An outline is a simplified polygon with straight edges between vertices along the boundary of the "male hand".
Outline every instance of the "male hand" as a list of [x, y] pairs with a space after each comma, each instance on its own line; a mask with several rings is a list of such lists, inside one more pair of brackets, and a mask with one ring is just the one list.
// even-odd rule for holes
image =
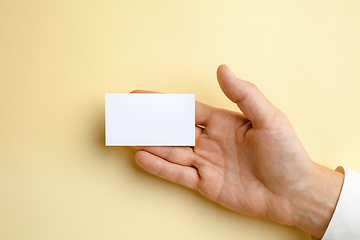
[[322, 237], [330, 220], [337, 201], [342, 182], [341, 174], [318, 165], [311, 160], [300, 142], [287, 117], [269, 102], [256, 86], [250, 83], [236, 78], [227, 66], [221, 65], [218, 69], [217, 75], [220, 86], [225, 95], [238, 106], [242, 113], [212, 107], [196, 101], [196, 143], [194, 148], [188, 147], [135, 147], [138, 151], [135, 156], [136, 162], [143, 168], [151, 173], [166, 179], [197, 190], [210, 199], [238, 212], [255, 217], [269, 219], [284, 224], [298, 227], [317, 237]]

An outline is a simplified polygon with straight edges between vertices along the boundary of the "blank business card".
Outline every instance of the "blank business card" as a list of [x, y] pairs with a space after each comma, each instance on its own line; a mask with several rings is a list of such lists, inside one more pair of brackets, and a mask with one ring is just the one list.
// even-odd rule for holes
[[175, 94], [137, 93], [131, 94], [105, 93], [105, 122], [106, 146], [195, 146], [195, 94]]

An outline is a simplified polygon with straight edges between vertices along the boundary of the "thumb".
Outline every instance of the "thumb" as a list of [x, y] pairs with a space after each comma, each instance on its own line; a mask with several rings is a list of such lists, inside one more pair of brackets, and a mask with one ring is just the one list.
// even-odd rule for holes
[[254, 127], [261, 127], [268, 126], [269, 122], [273, 118], [275, 114], [279, 113], [279, 110], [273, 106], [254, 84], [249, 82], [238, 79], [233, 73], [228, 66], [224, 65], [219, 65], [217, 72], [217, 76], [219, 84], [222, 90], [227, 97], [236, 104], [243, 113], [252, 123]]

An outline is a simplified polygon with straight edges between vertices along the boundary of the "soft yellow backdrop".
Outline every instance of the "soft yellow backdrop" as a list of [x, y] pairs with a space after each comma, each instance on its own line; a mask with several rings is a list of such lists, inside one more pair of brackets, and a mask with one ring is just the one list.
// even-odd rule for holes
[[157, 178], [141, 170], [133, 160], [135, 152], [131, 147], [104, 147], [104, 92], [127, 92], [139, 88], [172, 93], [196, 93], [196, 99], [215, 106], [236, 110], [236, 106], [226, 99], [216, 82], [215, 72], [218, 64], [227, 63], [239, 77], [254, 82], [268, 97], [271, 101], [288, 115], [312, 159], [331, 168], [341, 165], [360, 171], [360, 93], [360, 1], [144, 1], [0, 1], [0, 239], [288, 239], [308, 239], [308, 234], [294, 228], [237, 214], [205, 199], [200, 194]]

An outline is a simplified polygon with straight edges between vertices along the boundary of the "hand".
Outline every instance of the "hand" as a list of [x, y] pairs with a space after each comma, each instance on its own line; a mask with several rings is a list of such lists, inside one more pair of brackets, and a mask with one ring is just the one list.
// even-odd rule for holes
[[[135, 156], [136, 162], [147, 171], [166, 179], [197, 190], [210, 199], [238, 212], [255, 217], [269, 219], [280, 223], [299, 227], [318, 237], [322, 236], [334, 210], [341, 186], [342, 179], [341, 174], [318, 165], [311, 160], [299, 140], [289, 121], [285, 115], [271, 104], [255, 85], [236, 78], [227, 66], [221, 65], [218, 69], [217, 75], [221, 89], [230, 100], [236, 103], [242, 113], [234, 112], [209, 106], [196, 101], [196, 144], [194, 148], [188, 147], [135, 147], [138, 151]], [[314, 216], [317, 204], [321, 207], [321, 211]], [[331, 194], [321, 193], [330, 188]]]

